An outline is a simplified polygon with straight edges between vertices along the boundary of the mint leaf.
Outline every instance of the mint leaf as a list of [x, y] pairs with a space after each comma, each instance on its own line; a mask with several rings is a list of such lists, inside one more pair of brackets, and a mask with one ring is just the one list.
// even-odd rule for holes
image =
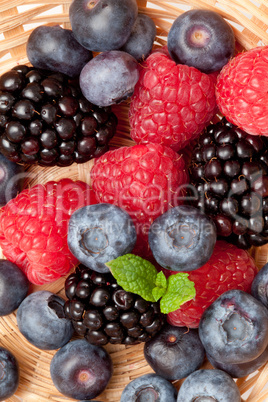
[[156, 287], [153, 289], [152, 293], [155, 299], [155, 301], [157, 301], [166, 293], [167, 285], [167, 280], [163, 272], [161, 270], [157, 275], [155, 283]]
[[155, 300], [156, 301], [157, 301], [166, 293], [166, 289], [162, 288], [155, 287], [152, 291], [152, 294]]
[[188, 279], [189, 274], [180, 272], [180, 273], [173, 275], [169, 276], [167, 282], [167, 288], [166, 292], [160, 301], [160, 308], [162, 313], [167, 314], [180, 308], [181, 305], [190, 300], [194, 298], [196, 293], [194, 283]]
[[146, 260], [140, 257], [133, 254], [126, 254], [106, 263], [107, 268], [108, 267], [120, 286], [125, 290], [139, 295], [145, 299], [145, 300], [153, 302], [156, 301], [153, 295], [153, 290], [155, 286], [157, 275], [157, 271], [153, 264]]

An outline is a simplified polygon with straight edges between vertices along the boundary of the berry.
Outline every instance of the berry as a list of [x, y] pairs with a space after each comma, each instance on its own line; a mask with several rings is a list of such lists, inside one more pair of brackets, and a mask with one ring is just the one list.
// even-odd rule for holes
[[23, 336], [33, 345], [40, 349], [47, 350], [52, 350], [60, 348], [70, 340], [73, 334], [73, 328], [70, 321], [65, 318], [64, 309], [64, 299], [59, 296], [48, 291], [37, 291], [28, 295], [19, 306], [16, 317], [18, 327]]
[[4, 316], [9, 314], [16, 310], [20, 304], [24, 299], [27, 295], [29, 288], [29, 282], [26, 276], [16, 265], [11, 262], [7, 260], [1, 259], [0, 262], [0, 281], [1, 285], [0, 290], [0, 316]]
[[229, 60], [234, 55], [235, 49], [235, 36], [232, 28], [219, 13], [210, 10], [200, 9], [195, 9], [183, 13], [175, 19], [168, 33], [167, 44], [170, 56], [178, 64], [185, 64], [196, 68], [205, 73], [211, 73], [220, 70]]
[[129, 54], [125, 52], [117, 50], [102, 52], [85, 65], [80, 74], [80, 85], [82, 92], [87, 100], [101, 107], [111, 106], [128, 98], [133, 94], [135, 86], [139, 78], [139, 69], [137, 61]]
[[220, 110], [226, 117], [229, 121], [238, 126], [249, 134], [256, 135], [268, 135], [267, 119], [268, 111], [268, 46], [261, 46], [249, 50], [239, 54], [233, 58], [224, 66], [219, 75], [216, 88], [216, 97], [218, 106]]
[[129, 118], [131, 131], [130, 134], [132, 139], [137, 143], [146, 143], [151, 142], [164, 145], [169, 146], [175, 151], [180, 150], [199, 135], [208, 124], [216, 112], [215, 83], [215, 75], [207, 75], [192, 67], [184, 65], [177, 65], [169, 56], [165, 48], [151, 54], [141, 65], [139, 80], [135, 87], [134, 93], [131, 99], [129, 114]]
[[174, 385], [173, 385], [167, 380], [158, 375], [154, 374], [145, 374], [131, 381], [124, 389], [121, 395], [120, 402], [139, 401], [137, 400], [143, 401], [143, 400], [163, 402], [176, 402], [177, 395], [177, 391]]
[[0, 245], [6, 258], [17, 265], [27, 276], [30, 282], [40, 285], [49, 282], [51, 282], [68, 273], [73, 266], [77, 264], [77, 260], [68, 249], [67, 240], [68, 224], [71, 214], [77, 209], [84, 206], [96, 203], [94, 193], [87, 184], [79, 181], [75, 182], [69, 179], [63, 179], [57, 182], [51, 181], [42, 185], [38, 184], [29, 189], [25, 189], [12, 200], [4, 207], [0, 210]]
[[252, 283], [251, 290], [251, 294], [258, 300], [267, 308], [268, 308], [268, 263], [266, 263], [257, 274], [254, 279]]
[[95, 272], [85, 266], [81, 265], [76, 268], [75, 273], [69, 275], [65, 282], [65, 294], [68, 299], [65, 304], [65, 309], [66, 317], [72, 321], [74, 328], [79, 335], [84, 336], [87, 341], [93, 344], [100, 345], [104, 345], [108, 343], [129, 345], [143, 342], [149, 339], [153, 336], [161, 329], [164, 322], [164, 317], [159, 311], [159, 304], [149, 302], [133, 293], [127, 292], [120, 287], [113, 276], [109, 273], [101, 273]]
[[211, 256], [216, 242], [216, 228], [212, 220], [196, 208], [185, 205], [176, 207], [170, 209], [162, 215], [154, 220], [149, 230], [149, 245], [158, 264], [163, 267], [175, 271], [192, 271], [199, 268], [207, 262]]
[[[213, 301], [224, 292], [230, 289], [240, 289], [249, 292], [254, 278], [257, 273], [257, 268], [253, 259], [247, 251], [240, 249], [233, 245], [222, 241], [217, 241], [212, 255], [208, 262], [198, 269], [190, 272], [188, 279], [194, 282], [196, 291], [196, 295], [194, 299], [185, 303], [177, 310], [168, 314], [167, 320], [171, 325], [184, 326], [192, 328], [198, 327], [200, 319], [203, 313]], [[165, 271], [165, 275], [170, 275], [170, 271]]]
[[73, 213], [70, 219], [68, 229], [68, 245], [71, 252], [81, 263], [94, 270], [100, 272], [109, 272], [109, 268], [104, 264], [120, 256], [131, 252], [136, 242], [137, 234], [133, 222], [128, 214], [120, 208], [114, 205], [101, 203], [101, 204], [92, 205], [83, 207]]
[[182, 379], [201, 367], [204, 361], [205, 355], [204, 349], [199, 337], [196, 329], [188, 329], [185, 327], [176, 327], [166, 324], [152, 339], [147, 341], [144, 346], [144, 355], [147, 362], [150, 366], [157, 374], [170, 381]]
[[[0, 152], [0, 207], [4, 206], [9, 201], [15, 197], [22, 189], [24, 168], [16, 163], [9, 160], [3, 155]], [[9, 132], [14, 132], [10, 125], [8, 125]], [[0, 104], [1, 102], [1, 93], [0, 95]]]
[[188, 201], [211, 217], [216, 225], [218, 237], [234, 244], [241, 248], [247, 249], [252, 246], [260, 246], [268, 243], [267, 220], [268, 212], [265, 207], [268, 194], [267, 184], [268, 178], [267, 148], [268, 144], [266, 137], [258, 137], [247, 134], [224, 118], [219, 123], [209, 125], [199, 138], [198, 142], [193, 151], [189, 169], [192, 188], [189, 193], [191, 196]]
[[50, 374], [53, 382], [58, 391], [69, 398], [90, 400], [102, 393], [107, 386], [113, 373], [113, 366], [112, 361], [109, 355], [102, 347], [92, 345], [82, 339], [78, 339], [68, 343], [57, 351], [53, 357], [50, 364]]
[[141, 61], [146, 59], [149, 55], [152, 50], [156, 34], [156, 27], [154, 21], [148, 16], [144, 14], [138, 14], [131, 33], [127, 41], [120, 50], [124, 51], [128, 53], [133, 56], [137, 60]]
[[4, 120], [0, 127], [0, 149], [4, 156], [12, 161], [27, 165], [37, 163], [43, 166], [68, 166], [75, 162], [83, 163], [106, 152], [110, 139], [114, 136], [117, 123], [117, 118], [110, 108], [101, 108], [88, 102], [83, 95], [76, 79], [72, 79], [60, 73], [56, 73], [25, 66], [20, 66], [21, 70], [11, 70], [0, 76], [0, 122], [3, 115]]
[[240, 402], [241, 400], [239, 389], [232, 377], [223, 371], [217, 369], [213, 370], [207, 369], [202, 369], [196, 371], [187, 377], [180, 388], [178, 394], [177, 402], [189, 402], [201, 400], [207, 401], [236, 402]]
[[124, 45], [131, 33], [134, 24], [138, 14], [138, 7], [135, 0], [124, 0], [124, 3], [120, 0], [93, 0], [89, 2], [86, 0], [74, 0], [71, 5], [69, 11], [69, 16], [74, 36], [81, 45], [90, 50], [100, 52], [118, 49]]
[[238, 289], [234, 289], [225, 292], [221, 295], [206, 309], [201, 318], [199, 328], [199, 335], [202, 343], [207, 353], [214, 359], [222, 363], [233, 363], [237, 364], [249, 362], [262, 354], [268, 345], [268, 311], [261, 303], [250, 294]]
[[176, 206], [182, 202], [182, 197], [184, 194], [184, 185], [186, 185], [188, 180], [188, 176], [184, 161], [182, 157], [169, 148], [158, 144], [142, 144], [129, 147], [122, 147], [115, 150], [109, 151], [103, 156], [95, 160], [91, 172], [91, 177], [92, 187], [95, 192], [98, 202], [115, 204], [128, 212], [134, 222], [137, 233], [137, 244], [132, 253], [144, 256], [151, 255], [148, 244], [148, 229], [153, 220], [173, 206]]
[[0, 401], [4, 401], [12, 397], [15, 393], [19, 385], [20, 376], [19, 373], [19, 367], [18, 362], [16, 358], [11, 351], [3, 347], [0, 347], [0, 366], [1, 370], [0, 387]]
[[79, 44], [74, 37], [72, 31], [68, 29], [64, 29], [58, 25], [54, 26], [40, 26], [34, 29], [28, 38], [26, 50], [28, 59], [34, 67], [63, 73], [71, 77], [74, 77], [79, 75], [84, 65], [93, 57], [92, 53]]

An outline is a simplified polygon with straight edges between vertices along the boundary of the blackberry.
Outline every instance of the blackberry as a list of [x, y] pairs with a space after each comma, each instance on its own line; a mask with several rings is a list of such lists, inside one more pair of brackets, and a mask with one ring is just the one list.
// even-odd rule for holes
[[268, 243], [268, 138], [250, 135], [240, 129], [223, 118], [219, 123], [209, 125], [199, 138], [198, 142], [193, 151], [190, 166], [190, 194], [189, 203], [199, 208], [211, 217], [216, 225], [218, 237], [236, 245], [246, 250], [252, 246], [261, 246]]
[[71, 78], [61, 73], [55, 73], [23, 65], [18, 66], [4, 74], [0, 78], [0, 151], [11, 161], [26, 164], [38, 163], [42, 166], [68, 166], [75, 162], [82, 163], [101, 155], [107, 151], [109, 142], [116, 132], [117, 118], [110, 107], [101, 108], [87, 101], [80, 90], [78, 79]]
[[81, 264], [76, 269], [76, 271], [68, 276], [65, 282], [65, 293], [68, 299], [65, 303], [64, 309], [66, 317], [70, 319], [77, 334], [85, 337], [88, 342], [97, 345], [104, 345], [108, 343], [132, 345], [147, 341], [153, 337], [162, 327], [164, 323], [164, 316], [160, 311], [158, 302], [152, 303], [147, 301], [135, 294], [127, 292], [120, 287], [113, 276], [109, 273], [98, 273]]

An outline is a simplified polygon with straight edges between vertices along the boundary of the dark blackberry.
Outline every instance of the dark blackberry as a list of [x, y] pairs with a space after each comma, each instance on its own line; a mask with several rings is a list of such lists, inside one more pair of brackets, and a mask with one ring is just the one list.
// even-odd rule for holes
[[190, 165], [190, 182], [194, 187], [190, 189], [190, 196], [194, 199], [188, 202], [201, 209], [213, 219], [217, 227], [218, 238], [223, 238], [241, 248], [247, 249], [253, 246], [261, 246], [268, 243], [268, 213], [267, 209], [268, 201], [268, 138], [250, 135], [233, 125], [223, 118], [219, 123], [209, 125], [199, 139], [198, 143], [194, 148]]
[[68, 299], [65, 303], [65, 311], [66, 317], [70, 319], [77, 334], [85, 337], [90, 343], [98, 345], [104, 345], [108, 343], [129, 345], [144, 342], [152, 337], [161, 329], [164, 322], [164, 315], [160, 313], [159, 304], [146, 301], [137, 295], [123, 290], [117, 283], [114, 277], [109, 273], [98, 273], [80, 264], [76, 269], [75, 273], [70, 274], [65, 281], [65, 293]]
[[32, 164], [37, 163], [43, 166], [67, 166], [73, 163], [83, 163], [104, 153], [109, 149], [108, 145], [116, 130], [117, 119], [110, 107], [101, 108], [88, 102], [82, 94], [77, 80], [73, 79], [62, 74], [45, 71], [23, 65], [15, 68], [0, 76], [0, 151], [11, 161], [24, 164]]

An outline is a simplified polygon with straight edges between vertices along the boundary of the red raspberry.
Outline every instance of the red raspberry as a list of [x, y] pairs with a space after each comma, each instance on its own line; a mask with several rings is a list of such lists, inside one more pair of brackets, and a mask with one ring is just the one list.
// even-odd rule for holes
[[[249, 254], [246, 250], [240, 249], [233, 245], [223, 241], [218, 241], [215, 246], [213, 254], [209, 261], [200, 268], [194, 271], [188, 272], [189, 276], [188, 279], [195, 283], [196, 294], [195, 298], [190, 301], [185, 303], [177, 310], [168, 314], [167, 320], [171, 325], [180, 326], [184, 326], [192, 328], [198, 327], [201, 316], [207, 307], [211, 304], [223, 293], [228, 290], [235, 289], [239, 289], [248, 292], [250, 292], [252, 282], [258, 271], [253, 258]], [[166, 276], [178, 273], [164, 270]]]
[[131, 131], [130, 135], [136, 143], [157, 143], [169, 146], [176, 152], [186, 146], [189, 142], [200, 134], [210, 121], [217, 111], [215, 94], [216, 74], [209, 75], [202, 73], [194, 67], [190, 67], [186, 65], [177, 65], [169, 56], [165, 48], [160, 51], [151, 54], [142, 65], [139, 80], [135, 87], [134, 93], [131, 99], [129, 116]]
[[220, 110], [230, 122], [238, 126], [243, 130], [252, 135], [268, 135], [268, 46], [255, 48], [239, 54], [228, 62], [223, 68], [219, 74], [216, 89], [216, 98]]
[[0, 212], [0, 246], [5, 257], [12, 262], [18, 265], [27, 276], [30, 282], [39, 285], [46, 283], [51, 282], [68, 273], [73, 266], [77, 265], [78, 261], [71, 253], [68, 248], [67, 241], [68, 224], [71, 214], [80, 207], [97, 202], [93, 192], [87, 184], [80, 181], [75, 182], [69, 179], [63, 179], [57, 182], [52, 181], [48, 182], [44, 185], [38, 184], [29, 189], [24, 190], [2, 208]]
[[123, 147], [109, 151], [99, 158], [95, 160], [91, 171], [92, 187], [95, 192], [98, 201], [114, 204], [122, 208], [128, 212], [136, 225], [138, 237], [137, 246], [132, 252], [144, 257], [148, 257], [149, 253], [149, 248], [147, 238], [149, 228], [153, 220], [171, 207], [181, 203], [185, 188], [182, 187], [188, 183], [188, 174], [186, 170], [183, 157], [168, 147], [157, 144], [142, 144], [129, 147]]

